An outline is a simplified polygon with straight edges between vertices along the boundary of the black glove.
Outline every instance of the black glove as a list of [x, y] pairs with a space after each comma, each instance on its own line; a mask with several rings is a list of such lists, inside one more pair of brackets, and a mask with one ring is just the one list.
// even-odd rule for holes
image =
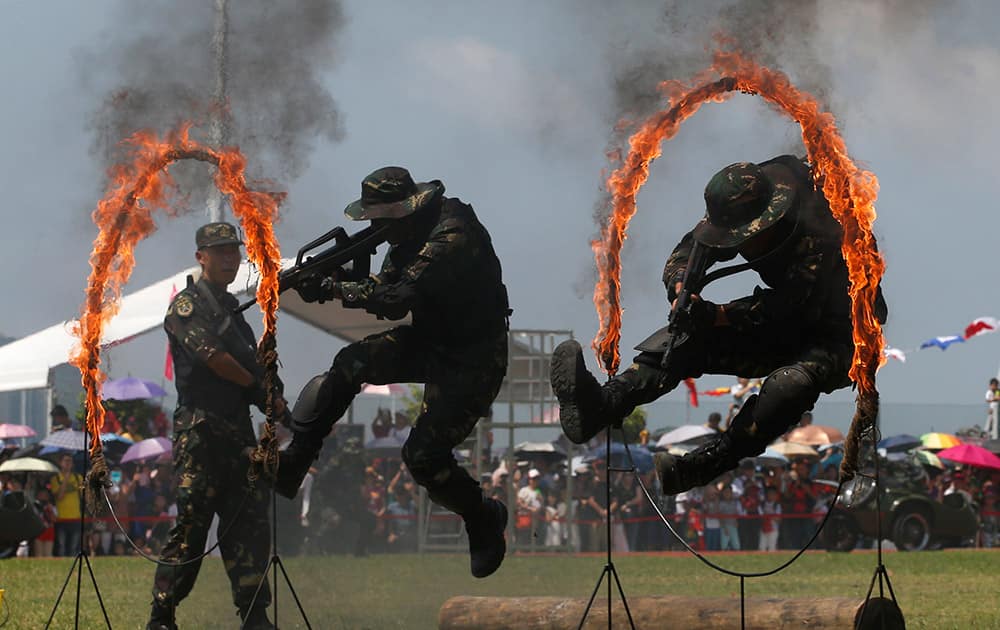
[[321, 304], [334, 297], [333, 285], [335, 280], [331, 277], [318, 274], [314, 274], [305, 277], [298, 283], [295, 289], [303, 300], [310, 303], [317, 302]]
[[693, 330], [704, 330], [713, 327], [715, 324], [718, 307], [715, 303], [702, 299], [691, 301], [690, 308], [689, 321]]

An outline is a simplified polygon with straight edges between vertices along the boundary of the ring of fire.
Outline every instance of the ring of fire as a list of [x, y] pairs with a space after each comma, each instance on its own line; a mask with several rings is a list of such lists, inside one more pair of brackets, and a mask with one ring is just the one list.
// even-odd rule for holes
[[661, 86], [669, 95], [670, 108], [651, 115], [629, 139], [629, 150], [620, 167], [610, 175], [606, 183], [611, 196], [611, 214], [602, 229], [601, 239], [591, 243], [600, 277], [595, 286], [594, 301], [601, 327], [592, 345], [607, 374], [614, 375], [620, 365], [621, 310], [621, 251], [630, 221], [636, 211], [636, 196], [648, 178], [650, 163], [662, 153], [662, 142], [675, 136], [682, 122], [695, 113], [705, 102], [723, 102], [735, 91], [757, 95], [800, 124], [808, 158], [833, 215], [844, 228], [842, 248], [850, 280], [854, 351], [849, 377], [858, 385], [857, 410], [845, 443], [845, 456], [840, 475], [845, 479], [853, 476], [857, 469], [857, 450], [861, 437], [873, 429], [878, 407], [878, 394], [875, 384], [875, 373], [883, 359], [884, 336], [874, 311], [876, 293], [885, 267], [872, 230], [878, 187], [876, 175], [857, 166], [849, 156], [832, 114], [824, 111], [813, 96], [795, 87], [785, 74], [759, 65], [735, 51], [716, 51], [712, 66], [689, 84], [668, 81]]

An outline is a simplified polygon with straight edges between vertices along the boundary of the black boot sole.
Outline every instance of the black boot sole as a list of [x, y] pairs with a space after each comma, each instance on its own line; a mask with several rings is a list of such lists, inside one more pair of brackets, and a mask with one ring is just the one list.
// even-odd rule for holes
[[506, 541], [504, 535], [508, 521], [508, 511], [505, 505], [499, 501], [495, 501], [498, 507], [497, 512], [500, 516], [495, 524], [495, 529], [493, 533], [499, 538], [499, 544], [491, 549], [493, 552], [490, 557], [486, 559], [486, 563], [479, 566], [474, 562], [470, 564], [472, 575], [477, 578], [484, 578], [493, 574], [501, 565], [506, 554]]
[[577, 398], [579, 376], [587, 373], [581, 345], [573, 339], [560, 343], [553, 352], [551, 360], [551, 380], [552, 388], [560, 404], [560, 423], [567, 438], [577, 444], [585, 443], [600, 431], [589, 432], [584, 429], [583, 411], [578, 404]]

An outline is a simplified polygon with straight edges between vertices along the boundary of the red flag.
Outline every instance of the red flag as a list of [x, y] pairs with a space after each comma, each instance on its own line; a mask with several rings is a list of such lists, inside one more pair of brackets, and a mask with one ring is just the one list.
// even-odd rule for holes
[[964, 334], [965, 339], [968, 339], [979, 334], [995, 332], [1000, 324], [996, 318], [988, 317], [981, 317], [976, 319], [966, 327]]
[[689, 391], [689, 395], [690, 405], [693, 407], [698, 407], [698, 394], [696, 389], [695, 380], [692, 378], [688, 378], [683, 381], [687, 387]]
[[[169, 340], [166, 346], [166, 352], [163, 375], [166, 380], [173, 381], [174, 373], [172, 355], [170, 349]], [[172, 285], [172, 288], [169, 301], [171, 303], [177, 293], [175, 285]]]
[[726, 395], [732, 392], [730, 387], [719, 387], [713, 389], [700, 392], [701, 395], [713, 396], [714, 397]]

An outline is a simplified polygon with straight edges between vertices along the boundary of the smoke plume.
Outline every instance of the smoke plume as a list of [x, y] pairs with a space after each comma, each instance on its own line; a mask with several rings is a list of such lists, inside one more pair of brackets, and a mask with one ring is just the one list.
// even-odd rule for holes
[[[238, 145], [247, 157], [250, 177], [288, 180], [302, 173], [317, 139], [336, 141], [343, 136], [342, 116], [332, 95], [324, 85], [324, 75], [338, 60], [336, 43], [345, 21], [339, 0], [303, 0], [293, 3], [278, 3], [267, 0], [244, 0], [228, 3], [226, 60], [225, 65], [224, 144]], [[207, 142], [211, 118], [220, 111], [214, 97], [217, 86], [216, 57], [213, 39], [218, 14], [214, 2], [158, 0], [144, 3], [122, 2], [118, 11], [118, 25], [100, 48], [91, 49], [84, 57], [87, 73], [114, 77], [115, 83], [91, 116], [90, 126], [94, 133], [93, 153], [110, 164], [121, 158], [121, 141], [139, 129], [152, 129], [162, 133], [189, 119], [197, 125], [192, 135]], [[203, 195], [209, 183], [204, 168], [179, 164], [173, 171], [190, 202]]]

